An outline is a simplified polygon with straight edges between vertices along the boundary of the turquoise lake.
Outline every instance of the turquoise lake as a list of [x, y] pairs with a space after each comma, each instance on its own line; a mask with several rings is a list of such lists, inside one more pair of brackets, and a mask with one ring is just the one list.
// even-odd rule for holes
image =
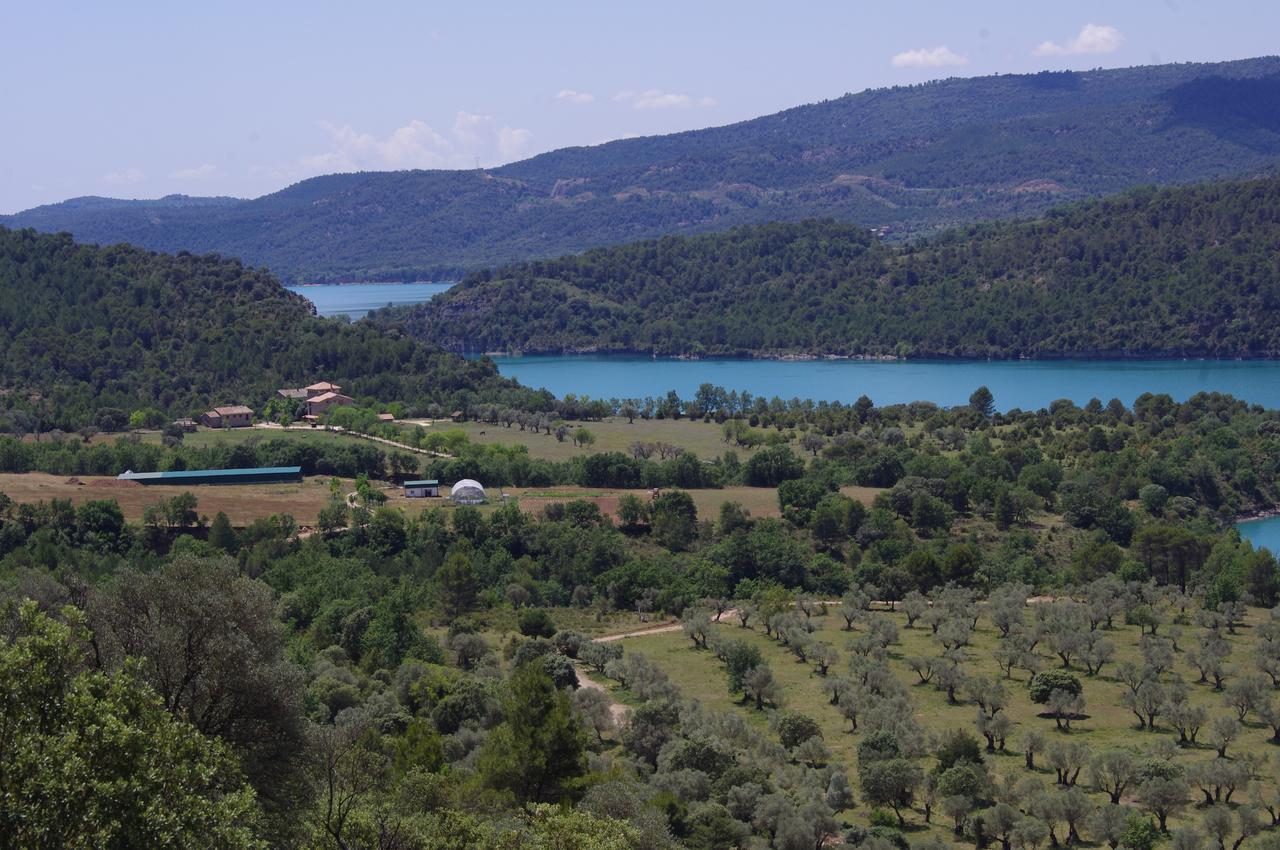
[[1237, 524], [1241, 537], [1251, 542], [1255, 548], [1266, 548], [1275, 553], [1280, 553], [1280, 516], [1242, 522]]
[[365, 317], [371, 310], [391, 305], [401, 305], [421, 303], [446, 290], [454, 284], [450, 282], [416, 282], [412, 283], [363, 283], [353, 284], [289, 286], [288, 289], [309, 299], [316, 307], [318, 315], [325, 317], [348, 316], [353, 320]]
[[[1200, 391], [1218, 391], [1271, 408], [1280, 408], [1280, 361], [1112, 361], [1090, 360], [1025, 361], [894, 361], [810, 360], [788, 361], [725, 359], [682, 360], [620, 355], [533, 355], [521, 357], [494, 357], [501, 373], [532, 387], [544, 387], [560, 397], [570, 393], [598, 398], [639, 398], [663, 395], [671, 389], [688, 399], [704, 381], [758, 396], [851, 402], [864, 394], [880, 405], [926, 400], [945, 406], [965, 404], [972, 390], [984, 384], [992, 390], [998, 409], [1038, 409], [1064, 397], [1082, 405], [1095, 396], [1104, 402], [1116, 397], [1128, 406], [1143, 392], [1166, 393], [1181, 401]], [[382, 306], [421, 303], [448, 289], [453, 283], [420, 282], [298, 286], [287, 287], [312, 301], [321, 317], [348, 315], [353, 321]], [[1257, 546], [1280, 552], [1280, 516], [1240, 523], [1241, 535]]]
[[759, 396], [852, 402], [865, 393], [878, 405], [924, 400], [947, 406], [964, 404], [977, 386], [989, 386], [998, 409], [1038, 409], [1066, 397], [1081, 405], [1095, 397], [1104, 402], [1116, 397], [1129, 406], [1143, 392], [1166, 393], [1181, 401], [1200, 391], [1219, 391], [1272, 408], [1280, 408], [1280, 361], [1107, 361], [1085, 360], [1039, 361], [863, 361], [841, 360], [780, 361], [727, 359], [681, 360], [609, 355], [494, 357], [501, 372], [533, 387], [544, 387], [559, 396], [571, 393], [599, 398], [641, 398], [673, 391], [689, 399], [703, 381]]

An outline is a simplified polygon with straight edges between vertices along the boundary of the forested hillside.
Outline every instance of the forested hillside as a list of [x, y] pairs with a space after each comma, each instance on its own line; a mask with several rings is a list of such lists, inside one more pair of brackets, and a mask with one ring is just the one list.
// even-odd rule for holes
[[1227, 63], [1166, 65], [1115, 70], [993, 76], [866, 91], [727, 126], [556, 151], [489, 171], [420, 171], [332, 175], [315, 178], [252, 201], [168, 197], [154, 202], [90, 198], [29, 210], [0, 223], [71, 232], [84, 241], [136, 243], [156, 250], [220, 251], [269, 268], [286, 279], [439, 279], [482, 267], [663, 235], [716, 231], [740, 224], [822, 217], [890, 228], [890, 238], [998, 217], [1035, 214], [1065, 200], [1108, 194], [1141, 184], [1170, 184], [1250, 174], [1275, 167], [1280, 151], [1280, 59], [1271, 57]]
[[900, 247], [886, 245], [862, 228], [827, 220], [742, 227], [724, 234], [666, 238], [473, 275], [426, 305], [377, 313], [376, 319], [457, 350], [581, 351], [634, 351], [661, 354], [799, 354], [998, 357], [1109, 356], [1273, 357], [1280, 354], [1280, 331], [1273, 319], [1280, 302], [1280, 179], [1266, 179], [1162, 190], [1148, 189], [1050, 212], [1042, 221], [990, 224], [955, 230], [923, 243]]
[[267, 273], [217, 256], [162, 255], [127, 246], [101, 248], [76, 244], [67, 236], [0, 229], [0, 409], [39, 419], [40, 430], [75, 427], [89, 420], [98, 408], [157, 408], [171, 415], [191, 415], [212, 404], [261, 401], [279, 388], [322, 378], [342, 383], [349, 393], [420, 405], [464, 401], [478, 392], [499, 396], [515, 392], [488, 362], [469, 362], [423, 343], [385, 333], [367, 325], [317, 319], [308, 301], [289, 292]]

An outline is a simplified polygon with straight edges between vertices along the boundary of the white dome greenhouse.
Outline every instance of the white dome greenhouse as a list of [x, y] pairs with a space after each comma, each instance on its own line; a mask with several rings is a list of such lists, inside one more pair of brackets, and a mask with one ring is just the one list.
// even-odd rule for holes
[[487, 500], [483, 486], [477, 481], [470, 479], [463, 479], [452, 485], [450, 497], [456, 504], [481, 504]]

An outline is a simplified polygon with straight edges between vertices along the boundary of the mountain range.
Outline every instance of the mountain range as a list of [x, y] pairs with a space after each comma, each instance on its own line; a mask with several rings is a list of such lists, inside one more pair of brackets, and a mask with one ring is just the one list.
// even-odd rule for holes
[[139, 201], [82, 197], [0, 218], [6, 227], [71, 232], [79, 241], [132, 243], [155, 251], [219, 252], [271, 270], [286, 281], [446, 279], [480, 268], [664, 235], [709, 232], [744, 224], [826, 217], [879, 229], [892, 239], [983, 220], [1038, 214], [1054, 205], [1147, 184], [1167, 185], [1270, 172], [1280, 156], [1280, 56], [1227, 62], [949, 79], [920, 85], [869, 90], [722, 127], [563, 149], [489, 170], [346, 173], [317, 177], [256, 199], [170, 197]]

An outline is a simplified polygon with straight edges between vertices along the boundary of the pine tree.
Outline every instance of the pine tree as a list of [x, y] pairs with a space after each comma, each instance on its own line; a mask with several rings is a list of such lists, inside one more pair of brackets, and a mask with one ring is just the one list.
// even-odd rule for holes
[[228, 517], [224, 512], [219, 511], [212, 522], [210, 527], [208, 541], [212, 545], [230, 554], [235, 554], [239, 548], [239, 539], [231, 525]]
[[572, 796], [574, 781], [585, 774], [587, 741], [585, 729], [572, 712], [569, 699], [543, 670], [540, 664], [531, 663], [520, 666], [509, 681], [509, 693], [504, 705], [506, 721], [494, 730], [478, 757], [478, 769], [486, 784], [492, 787], [511, 791], [522, 804], [533, 802], [558, 802]]

